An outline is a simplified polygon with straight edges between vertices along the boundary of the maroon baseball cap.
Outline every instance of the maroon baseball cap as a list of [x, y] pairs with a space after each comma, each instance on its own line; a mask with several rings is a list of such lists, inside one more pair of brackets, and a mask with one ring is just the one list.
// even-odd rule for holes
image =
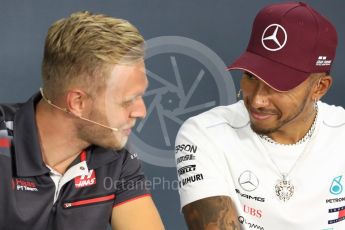
[[337, 42], [337, 33], [334, 27], [328, 20], [306, 4], [301, 2], [289, 2], [269, 5], [261, 10], [257, 15], [254, 21], [250, 40], [247, 49], [233, 64], [228, 67], [228, 70], [243, 70], [248, 72], [260, 79], [273, 89], [283, 92], [291, 90], [307, 79], [311, 73], [315, 73], [330, 72], [331, 66], [335, 57]]

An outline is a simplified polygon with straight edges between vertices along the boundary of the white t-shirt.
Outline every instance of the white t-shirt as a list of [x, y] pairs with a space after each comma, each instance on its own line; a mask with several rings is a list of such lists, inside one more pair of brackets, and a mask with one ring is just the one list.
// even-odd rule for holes
[[[200, 199], [215, 196], [230, 196], [237, 209], [239, 220], [243, 229], [288, 230], [330, 230], [345, 229], [345, 173], [345, 110], [341, 107], [331, 106], [318, 101], [319, 111], [314, 132], [310, 141], [291, 146], [274, 144], [262, 139], [250, 129], [249, 116], [242, 100], [232, 105], [218, 107], [187, 120], [180, 129], [176, 141], [175, 152], [180, 189], [181, 207], [187, 204]], [[282, 178], [280, 172], [287, 172], [292, 168], [288, 178], [294, 186], [294, 192], [292, 197], [284, 202], [277, 197], [275, 187], [278, 180]]]

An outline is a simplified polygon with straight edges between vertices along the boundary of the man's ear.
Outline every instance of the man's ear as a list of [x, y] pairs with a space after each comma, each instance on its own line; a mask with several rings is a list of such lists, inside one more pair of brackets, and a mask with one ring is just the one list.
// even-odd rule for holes
[[67, 91], [66, 96], [66, 107], [68, 111], [74, 115], [79, 117], [83, 115], [84, 112], [85, 114], [85, 110], [90, 102], [90, 97], [84, 91], [77, 89], [71, 89]]
[[316, 101], [321, 99], [327, 92], [330, 88], [332, 84], [333, 80], [331, 76], [329, 75], [328, 75], [320, 77], [318, 80], [315, 81], [313, 88], [313, 94], [312, 96]]

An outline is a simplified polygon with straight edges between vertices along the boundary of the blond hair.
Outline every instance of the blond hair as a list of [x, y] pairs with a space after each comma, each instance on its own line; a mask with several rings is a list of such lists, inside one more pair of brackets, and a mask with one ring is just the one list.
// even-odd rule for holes
[[142, 36], [136, 28], [126, 20], [114, 18], [99, 14], [93, 14], [89, 12], [76, 12], [69, 17], [57, 21], [49, 28], [45, 43], [42, 69], [43, 87], [46, 95], [51, 99], [55, 99], [63, 94], [70, 86], [82, 86], [90, 91], [89, 93], [94, 93], [96, 88], [103, 86], [111, 64], [129, 64], [137, 61], [143, 58], [144, 54], [144, 40]]

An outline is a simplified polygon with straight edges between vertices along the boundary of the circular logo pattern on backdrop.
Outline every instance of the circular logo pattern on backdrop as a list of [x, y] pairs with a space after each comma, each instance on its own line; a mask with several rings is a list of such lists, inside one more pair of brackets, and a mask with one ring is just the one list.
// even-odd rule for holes
[[194, 40], [188, 38], [176, 36], [164, 36], [151, 39], [146, 42], [146, 54], [145, 59], [147, 76], [150, 84], [144, 96], [144, 100], [147, 108], [147, 116], [142, 120], [138, 121], [130, 137], [130, 150], [138, 154], [139, 158], [147, 163], [163, 167], [175, 167], [174, 144], [178, 130], [185, 120], [192, 116], [194, 116], [219, 105], [227, 105], [236, 102], [236, 96], [235, 87], [230, 73], [226, 70], [226, 66], [220, 58], [210, 49], [204, 45]]

